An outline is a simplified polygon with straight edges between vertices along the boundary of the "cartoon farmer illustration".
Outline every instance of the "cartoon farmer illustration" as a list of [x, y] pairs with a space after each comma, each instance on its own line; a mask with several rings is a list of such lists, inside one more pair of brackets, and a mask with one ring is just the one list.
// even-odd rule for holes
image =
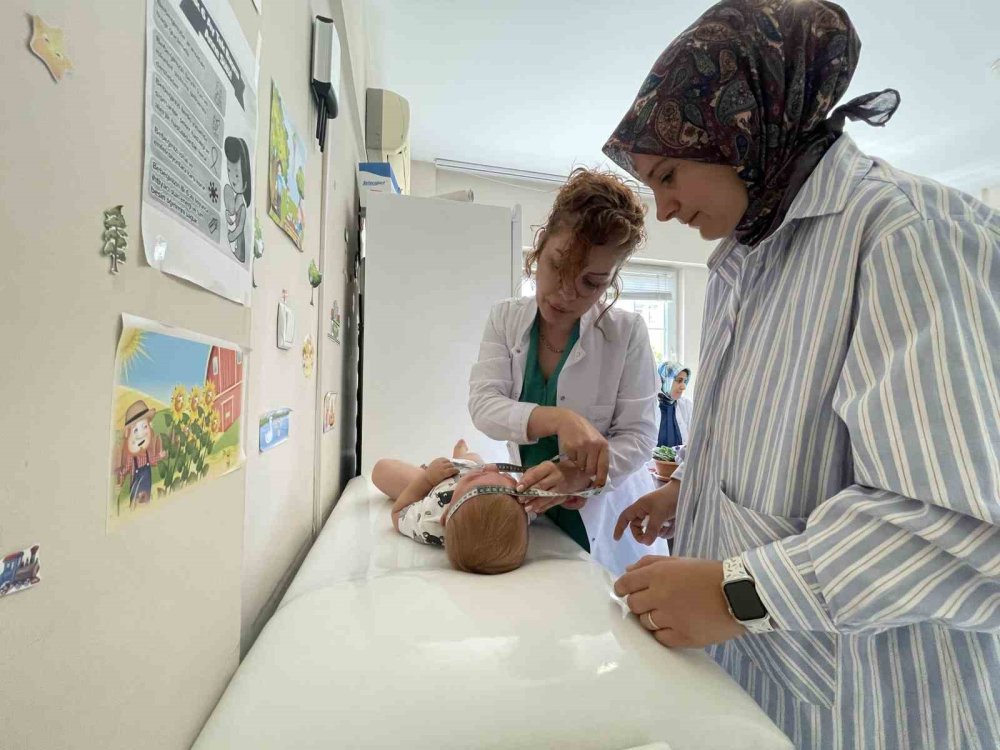
[[130, 497], [130, 510], [138, 503], [148, 503], [152, 494], [152, 467], [166, 457], [159, 437], [151, 426], [156, 410], [148, 408], [144, 401], [138, 399], [128, 407], [124, 420], [124, 430], [120, 462], [117, 471], [118, 485], [122, 484], [127, 473], [131, 474]]

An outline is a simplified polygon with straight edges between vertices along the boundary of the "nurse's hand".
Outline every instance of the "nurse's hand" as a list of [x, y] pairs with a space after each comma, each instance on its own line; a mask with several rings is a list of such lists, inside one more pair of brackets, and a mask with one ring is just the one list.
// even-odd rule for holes
[[626, 527], [628, 527], [636, 541], [649, 546], [659, 537], [671, 539], [674, 533], [674, 524], [681, 481], [671, 480], [664, 486], [643, 496], [623, 511], [620, 515], [613, 533], [615, 541], [620, 540]]
[[606, 484], [609, 464], [608, 441], [586, 418], [568, 409], [560, 408], [559, 420], [557, 434], [561, 453], [580, 467], [587, 476], [593, 478], [594, 487], [602, 487]]
[[583, 503], [568, 502], [572, 493], [584, 490], [590, 487], [590, 477], [569, 460], [563, 460], [558, 463], [546, 461], [526, 471], [517, 487], [518, 491], [534, 489], [565, 493], [563, 497], [533, 497], [523, 498], [526, 510], [538, 514], [543, 513], [550, 508], [561, 504], [574, 509], [582, 508]]
[[694, 558], [647, 556], [628, 568], [626, 573], [614, 583], [614, 592], [625, 599], [629, 609], [638, 616], [639, 621], [662, 644], [669, 647], [695, 648], [723, 642], [743, 635], [745, 630], [730, 613], [721, 588], [723, 577], [723, 565], [719, 561]]

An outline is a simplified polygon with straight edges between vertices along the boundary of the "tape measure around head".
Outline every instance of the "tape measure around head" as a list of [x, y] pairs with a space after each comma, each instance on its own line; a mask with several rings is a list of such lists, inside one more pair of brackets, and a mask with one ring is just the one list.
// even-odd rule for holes
[[[501, 462], [481, 463], [465, 459], [450, 459], [452, 464], [457, 468], [467, 468], [471, 469], [482, 468], [488, 465], [495, 466], [498, 471], [509, 473], [526, 473], [531, 467], [526, 467], [510, 463]], [[561, 454], [549, 460], [553, 463], [558, 463], [567, 457]]]
[[[571, 493], [564, 493], [532, 489], [519, 490], [502, 485], [480, 485], [469, 490], [457, 500], [451, 503], [449, 514], [452, 518], [459, 508], [468, 501], [477, 496], [502, 494], [518, 497], [592, 497], [602, 493], [604, 488], [594, 488]], [[449, 500], [453, 497], [453, 493], [440, 493], [439, 497]]]
[[498, 462], [486, 463], [480, 463], [465, 459], [449, 459], [454, 467], [461, 469], [481, 469], [488, 465], [495, 466], [500, 472], [515, 473], [523, 473], [529, 470], [525, 467], [509, 463]]

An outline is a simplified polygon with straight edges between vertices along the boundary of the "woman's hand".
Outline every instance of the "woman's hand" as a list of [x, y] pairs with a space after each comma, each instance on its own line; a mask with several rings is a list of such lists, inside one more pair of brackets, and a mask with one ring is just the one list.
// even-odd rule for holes
[[563, 497], [526, 497], [525, 510], [539, 514], [557, 505], [563, 505], [572, 509], [578, 509], [585, 504], [585, 499], [572, 496], [572, 493], [581, 491], [590, 487], [590, 478], [571, 461], [565, 460], [556, 463], [548, 460], [526, 471], [517, 487], [518, 491], [533, 489], [565, 493]]
[[452, 461], [446, 458], [437, 458], [425, 467], [424, 473], [427, 480], [433, 487], [448, 478], [457, 475], [460, 471], [453, 465]]
[[608, 441], [586, 418], [568, 409], [560, 408], [557, 433], [561, 453], [581, 469], [587, 477], [593, 477], [594, 487], [602, 487], [606, 484], [609, 464]]
[[613, 535], [616, 541], [620, 540], [626, 527], [629, 527], [634, 538], [641, 544], [650, 545], [659, 537], [669, 539], [673, 537], [675, 517], [681, 481], [669, 481], [665, 486], [643, 496], [623, 511], [618, 519]]
[[746, 631], [730, 612], [721, 588], [723, 577], [723, 563], [714, 560], [652, 556], [647, 556], [628, 568], [626, 573], [613, 584], [616, 595], [625, 597], [628, 608], [638, 616], [639, 621], [662, 644], [669, 647], [694, 648], [722, 642], [743, 635]]

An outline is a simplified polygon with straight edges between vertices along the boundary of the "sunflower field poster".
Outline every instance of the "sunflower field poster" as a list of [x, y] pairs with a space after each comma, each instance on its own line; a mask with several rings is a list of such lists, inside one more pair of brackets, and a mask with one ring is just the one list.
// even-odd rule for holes
[[108, 530], [164, 503], [183, 490], [238, 469], [246, 459], [242, 447], [244, 388], [247, 365], [243, 350], [237, 345], [130, 315], [122, 315], [122, 331], [116, 354], [113, 392]]

